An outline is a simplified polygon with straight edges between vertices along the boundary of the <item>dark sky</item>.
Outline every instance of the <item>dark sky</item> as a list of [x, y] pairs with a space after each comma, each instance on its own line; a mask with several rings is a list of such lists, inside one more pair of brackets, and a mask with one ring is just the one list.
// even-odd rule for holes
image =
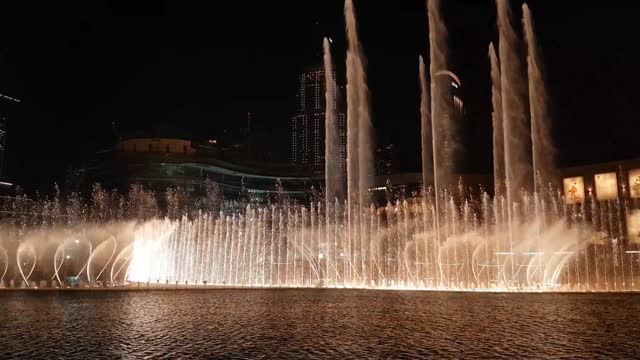
[[[286, 156], [289, 120], [293, 111], [297, 73], [306, 66], [319, 62], [323, 34], [335, 38], [336, 60], [341, 65], [344, 58], [343, 1], [304, 1], [215, 1], [113, 2], [90, 1], [39, 2], [5, 1], [0, 4], [0, 92], [23, 99], [18, 113], [9, 125], [6, 176], [28, 189], [45, 188], [62, 178], [67, 167], [82, 165], [94, 152], [113, 143], [112, 121], [121, 134], [161, 127], [175, 128], [189, 138], [207, 138], [224, 128], [244, 126], [247, 112], [252, 112], [254, 127], [274, 140], [274, 156]], [[605, 6], [579, 1], [529, 1], [545, 62], [560, 166], [640, 156], [636, 105], [640, 103], [635, 11], [626, 2]], [[428, 53], [425, 8], [423, 0], [381, 1], [356, 1], [361, 36], [368, 59], [369, 84], [372, 92], [372, 113], [379, 143], [393, 142], [399, 145], [403, 170], [415, 170], [419, 161], [419, 130], [418, 55]], [[449, 30], [451, 68], [461, 77], [468, 118], [465, 127], [466, 168], [470, 171], [487, 171], [491, 168], [490, 83], [487, 55], [488, 42], [497, 39], [494, 1], [490, 0], [445, 0], [443, 9]], [[514, 2], [515, 22], [519, 25], [521, 1]]]

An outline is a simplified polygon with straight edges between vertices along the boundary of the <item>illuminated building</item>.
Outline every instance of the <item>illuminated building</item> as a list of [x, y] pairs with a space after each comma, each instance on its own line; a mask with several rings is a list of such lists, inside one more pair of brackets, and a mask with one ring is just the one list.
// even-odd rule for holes
[[394, 173], [395, 153], [395, 144], [387, 144], [387, 145], [380, 147], [376, 149], [376, 175], [380, 176], [387, 175]]
[[[218, 184], [226, 199], [235, 199], [245, 196], [254, 201], [268, 201], [280, 194], [290, 198], [302, 200], [307, 199], [312, 192], [312, 187], [320, 188], [323, 179], [308, 176], [308, 172], [304, 172], [287, 164], [276, 164], [261, 162], [254, 162], [238, 156], [238, 152], [223, 145], [219, 139], [209, 139], [203, 142], [194, 142], [186, 139], [164, 138], [135, 137], [119, 140], [112, 149], [99, 152], [94, 160], [84, 168], [75, 169], [67, 183], [76, 191], [86, 192], [91, 190], [94, 183], [98, 182], [108, 189], [114, 188], [126, 192], [132, 184], [138, 184], [160, 193], [171, 187], [179, 187], [195, 195], [202, 193], [207, 179]], [[277, 190], [277, 184], [281, 184], [282, 190]]]
[[20, 104], [20, 100], [0, 93], [0, 181], [5, 180], [4, 166], [5, 154], [7, 142], [7, 135], [8, 125], [9, 119], [14, 112], [16, 104]]
[[[298, 78], [298, 87], [296, 97], [296, 111], [291, 120], [291, 163], [295, 165], [309, 165], [317, 175], [324, 170], [325, 140], [325, 83], [324, 70], [321, 66], [304, 71]], [[338, 122], [340, 138], [340, 161], [341, 167], [346, 173], [346, 115], [342, 108], [339, 97], [340, 89], [336, 83], [333, 93], [338, 109]]]

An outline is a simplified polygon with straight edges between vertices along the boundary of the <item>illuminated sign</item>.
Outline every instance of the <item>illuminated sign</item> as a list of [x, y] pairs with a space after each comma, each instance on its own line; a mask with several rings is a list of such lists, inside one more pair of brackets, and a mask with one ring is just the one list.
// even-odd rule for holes
[[595, 187], [597, 199], [601, 201], [610, 200], [617, 198], [618, 196], [617, 177], [615, 172], [609, 172], [611, 173], [595, 174]]
[[575, 204], [583, 202], [585, 195], [584, 188], [584, 184], [583, 177], [574, 177], [570, 178], [563, 178], [565, 204]]
[[629, 189], [631, 198], [640, 198], [640, 169], [636, 169], [629, 171]]
[[629, 242], [630, 243], [640, 244], [640, 210], [633, 210], [628, 213], [627, 218], [627, 228], [628, 232]]

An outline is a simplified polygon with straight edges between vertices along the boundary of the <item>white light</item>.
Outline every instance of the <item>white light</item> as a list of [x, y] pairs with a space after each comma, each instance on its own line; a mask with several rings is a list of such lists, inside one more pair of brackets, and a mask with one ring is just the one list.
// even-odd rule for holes
[[331, 44], [333, 43], [333, 40], [329, 37], [328, 39]]
[[453, 82], [452, 81], [452, 86], [456, 88], [458, 88], [459, 87], [457, 83]]
[[70, 259], [70, 255], [68, 255], [67, 254], [66, 259]]
[[369, 191], [379, 191], [386, 190], [387, 188], [386, 186], [383, 186], [379, 187], [375, 187], [370, 189]]
[[75, 243], [78, 244], [79, 242], [78, 238], [77, 240], [76, 238]]
[[631, 251], [626, 251], [627, 254], [640, 254], [640, 251], [634, 250], [629, 250]]
[[318, 255], [319, 259], [323, 259], [324, 257], [323, 253], [319, 253], [319, 257]]
[[494, 254], [499, 255], [512, 255], [512, 252], [497, 252]]
[[0, 185], [5, 186], [11, 186], [14, 184], [7, 182], [0, 182]]

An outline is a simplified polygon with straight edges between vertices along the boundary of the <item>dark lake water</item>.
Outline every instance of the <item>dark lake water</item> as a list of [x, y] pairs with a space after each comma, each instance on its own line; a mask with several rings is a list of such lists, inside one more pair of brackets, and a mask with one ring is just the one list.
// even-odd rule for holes
[[329, 290], [184, 290], [180, 291], [56, 292], [0, 291], [0, 358], [77, 358], [86, 359], [109, 358], [208, 358], [309, 359], [332, 358], [338, 359], [445, 358], [640, 358], [640, 296], [631, 294], [497, 294]]

